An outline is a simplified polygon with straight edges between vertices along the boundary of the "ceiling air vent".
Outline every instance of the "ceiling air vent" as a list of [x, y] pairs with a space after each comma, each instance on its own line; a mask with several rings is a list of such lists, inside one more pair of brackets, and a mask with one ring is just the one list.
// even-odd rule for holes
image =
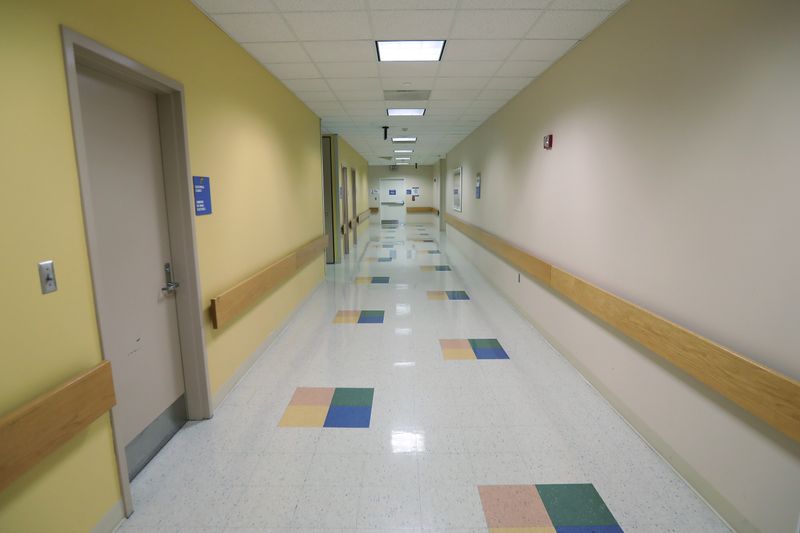
[[385, 100], [394, 101], [416, 101], [429, 100], [431, 91], [429, 90], [384, 90], [384, 96]]
[[394, 158], [391, 156], [378, 156], [382, 159], [391, 161]]

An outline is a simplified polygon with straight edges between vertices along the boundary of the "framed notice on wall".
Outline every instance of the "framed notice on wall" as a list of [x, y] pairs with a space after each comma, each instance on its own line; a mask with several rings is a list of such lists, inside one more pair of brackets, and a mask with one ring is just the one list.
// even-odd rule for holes
[[463, 168], [459, 167], [453, 170], [453, 207], [455, 211], [460, 212], [462, 211], [462, 169]]

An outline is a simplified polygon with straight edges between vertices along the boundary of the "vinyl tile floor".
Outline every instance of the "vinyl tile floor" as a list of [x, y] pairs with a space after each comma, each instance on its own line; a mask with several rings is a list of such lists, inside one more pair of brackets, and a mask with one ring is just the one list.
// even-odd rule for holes
[[[187, 423], [131, 483], [135, 512], [119, 526], [118, 532], [310, 532], [533, 531], [722, 532], [730, 529], [665, 461], [650, 448], [558, 352], [524, 319], [430, 223], [382, 228], [373, 215], [368, 231], [361, 230], [359, 246], [342, 265], [327, 266], [325, 281], [307, 299], [209, 420]], [[381, 319], [361, 320], [363, 310], [382, 311]], [[479, 349], [488, 348], [498, 354], [481, 359]], [[469, 295], [469, 299], [447, 298], [447, 294]]]

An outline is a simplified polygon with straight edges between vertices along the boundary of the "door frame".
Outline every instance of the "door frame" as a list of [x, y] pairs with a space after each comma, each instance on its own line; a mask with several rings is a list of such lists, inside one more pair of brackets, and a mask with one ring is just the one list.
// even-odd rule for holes
[[351, 168], [350, 173], [351, 185], [350, 190], [352, 202], [351, 209], [352, 216], [351, 221], [351, 231], [353, 235], [353, 245], [354, 249], [357, 249], [357, 233], [358, 223], [357, 200], [357, 172], [355, 168]]
[[[85, 140], [78, 89], [78, 65], [88, 67], [155, 93], [157, 100], [169, 237], [174, 271], [182, 286], [176, 303], [188, 418], [194, 420], [210, 418], [213, 412], [209, 382], [206, 347], [203, 331], [203, 312], [198, 265], [193, 206], [193, 189], [189, 162], [183, 85], [69, 28], [61, 26], [68, 95], [82, 204], [83, 218], [90, 269], [92, 273], [95, 313], [103, 357], [106, 358], [101, 326], [104, 319], [99, 313], [97, 304], [100, 287], [94, 283], [94, 272], [99, 271], [99, 262], [94, 251], [98, 249], [94, 214], [92, 209]], [[116, 407], [111, 410], [111, 422], [125, 516], [130, 516], [133, 510], [124, 444], [118, 439], [115, 419]]]
[[342, 220], [342, 231], [344, 254], [349, 254], [350, 248], [350, 221], [349, 216], [348, 187], [349, 175], [347, 166], [341, 165], [341, 178], [340, 182], [341, 192], [341, 211], [343, 215]]

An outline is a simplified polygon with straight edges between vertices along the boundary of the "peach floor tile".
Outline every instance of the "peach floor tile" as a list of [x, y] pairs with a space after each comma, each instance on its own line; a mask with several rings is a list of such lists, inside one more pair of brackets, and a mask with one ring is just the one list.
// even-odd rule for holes
[[490, 533], [556, 533], [556, 529], [553, 527], [510, 527], [508, 528], [505, 527], [501, 528], [490, 528]]
[[443, 291], [427, 291], [427, 298], [431, 300], [447, 300], [447, 296], [445, 292]]
[[289, 404], [292, 405], [329, 406], [334, 393], [334, 388], [304, 387], [299, 387], [296, 390]]
[[541, 499], [534, 485], [486, 485], [478, 488], [488, 527], [493, 528], [540, 527], [552, 527], [552, 523]]
[[466, 349], [471, 350], [471, 345], [467, 339], [440, 339], [439, 341], [442, 349]]
[[443, 350], [443, 358], [447, 360], [471, 360], [476, 359], [475, 353], [470, 349], [456, 349], [451, 348]]

